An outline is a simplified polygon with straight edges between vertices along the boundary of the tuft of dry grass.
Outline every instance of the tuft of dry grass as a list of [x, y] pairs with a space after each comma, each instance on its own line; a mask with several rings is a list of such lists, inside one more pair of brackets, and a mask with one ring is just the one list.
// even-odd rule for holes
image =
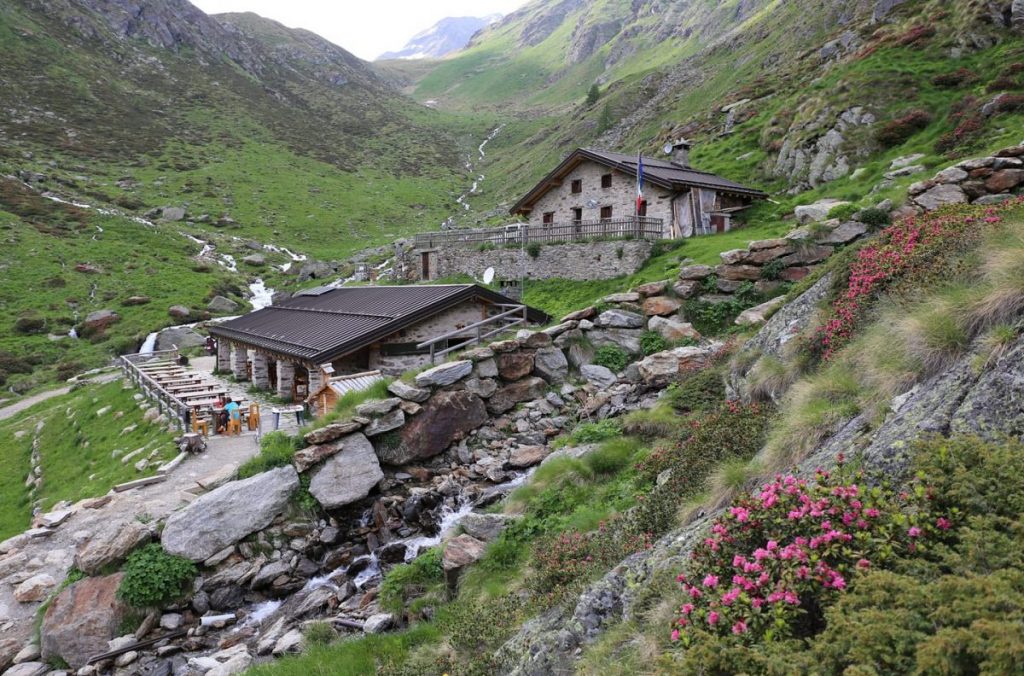
[[763, 355], [748, 371], [744, 380], [743, 393], [744, 397], [750, 401], [778, 403], [792, 384], [799, 377], [796, 369], [790, 368], [778, 358], [771, 355]]
[[966, 306], [967, 327], [972, 335], [977, 335], [998, 324], [1010, 323], [1024, 314], [1024, 239], [1017, 237], [1011, 237], [1001, 242], [990, 242], [985, 251], [985, 259], [981, 271], [983, 291]]

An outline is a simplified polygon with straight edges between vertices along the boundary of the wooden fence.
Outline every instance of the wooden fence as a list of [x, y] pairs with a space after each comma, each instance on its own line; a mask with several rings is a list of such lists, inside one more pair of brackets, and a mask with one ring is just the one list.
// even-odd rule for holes
[[176, 365], [179, 354], [178, 349], [146, 353], [123, 355], [120, 359], [120, 365], [126, 376], [130, 380], [147, 396], [155, 402], [160, 414], [168, 413], [169, 417], [179, 423], [183, 430], [187, 430], [190, 412], [190, 408], [185, 403], [169, 392], [140, 367], [163, 363]]
[[416, 249], [428, 249], [458, 246], [466, 247], [491, 245], [496, 246], [519, 246], [534, 242], [544, 243], [589, 241], [613, 239], [635, 239], [656, 240], [664, 238], [662, 218], [627, 217], [622, 218], [556, 223], [539, 225], [533, 224], [515, 224], [501, 227], [480, 229], [456, 229], [445, 231], [416, 234], [414, 240]]

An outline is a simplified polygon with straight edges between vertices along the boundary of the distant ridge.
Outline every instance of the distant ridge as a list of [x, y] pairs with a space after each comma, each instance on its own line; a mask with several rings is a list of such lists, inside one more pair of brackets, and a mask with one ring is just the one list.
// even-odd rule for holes
[[463, 49], [476, 32], [502, 19], [502, 14], [493, 14], [483, 17], [446, 17], [427, 30], [421, 32], [411, 38], [402, 50], [382, 53], [376, 60], [438, 58]]

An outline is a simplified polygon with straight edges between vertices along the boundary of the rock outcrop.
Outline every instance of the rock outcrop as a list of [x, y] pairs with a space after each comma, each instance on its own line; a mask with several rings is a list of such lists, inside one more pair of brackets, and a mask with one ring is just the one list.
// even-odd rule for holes
[[313, 472], [309, 488], [310, 493], [327, 509], [333, 509], [347, 505], [366, 497], [369, 493], [384, 477], [372, 445], [362, 433], [355, 433], [339, 440], [342, 448]]
[[90, 657], [105, 652], [108, 648], [108, 642], [116, 636], [128, 611], [127, 607], [116, 595], [123, 575], [119, 573], [104, 577], [90, 577], [75, 582], [62, 591], [49, 606], [43, 618], [40, 632], [41, 640], [41, 653], [44, 660], [62, 659], [75, 669], [82, 668]]
[[186, 507], [172, 514], [167, 521], [161, 537], [162, 545], [167, 552], [196, 561], [204, 561], [228, 546], [234, 544], [246, 536], [267, 526], [287, 508], [289, 500], [299, 485], [298, 476], [293, 466], [285, 466], [243, 480], [232, 481], [197, 499]]

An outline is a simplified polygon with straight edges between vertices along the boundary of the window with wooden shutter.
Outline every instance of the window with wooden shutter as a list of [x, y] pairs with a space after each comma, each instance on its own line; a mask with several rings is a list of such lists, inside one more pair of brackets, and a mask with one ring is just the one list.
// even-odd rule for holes
[[576, 194], [582, 193], [582, 179], [576, 179], [571, 181], [571, 193]]

